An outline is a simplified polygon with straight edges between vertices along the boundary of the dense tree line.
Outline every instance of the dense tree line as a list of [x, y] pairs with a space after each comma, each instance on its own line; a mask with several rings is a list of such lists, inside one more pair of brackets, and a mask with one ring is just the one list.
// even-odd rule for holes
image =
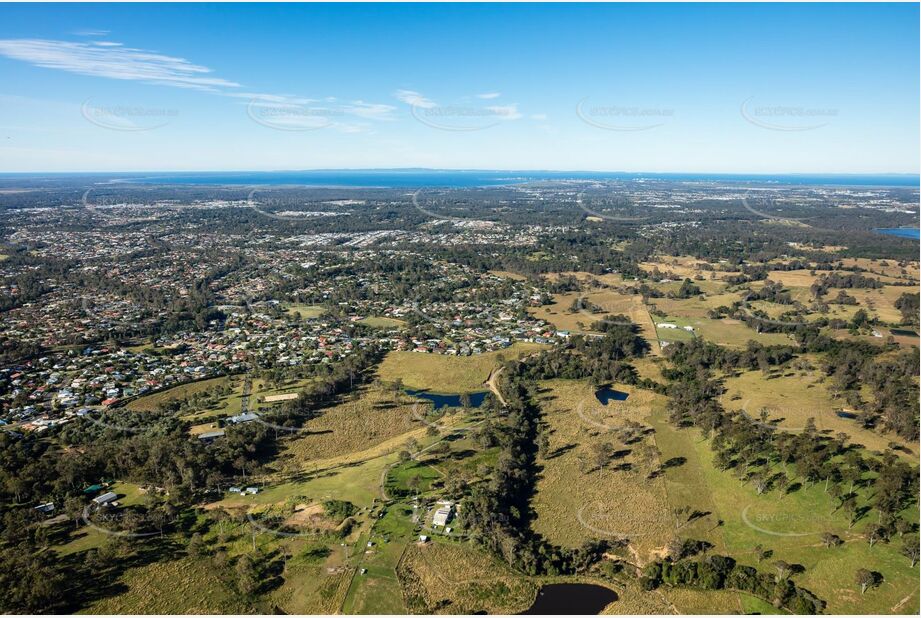
[[826, 603], [807, 590], [797, 586], [788, 578], [758, 572], [755, 568], [739, 564], [731, 557], [719, 555], [710, 555], [702, 559], [677, 561], [663, 560], [653, 562], [644, 569], [642, 583], [645, 589], [652, 590], [662, 585], [671, 586], [680, 586], [712, 590], [730, 589], [752, 594], [769, 602], [779, 609], [784, 609], [797, 614], [819, 614], [824, 608]]

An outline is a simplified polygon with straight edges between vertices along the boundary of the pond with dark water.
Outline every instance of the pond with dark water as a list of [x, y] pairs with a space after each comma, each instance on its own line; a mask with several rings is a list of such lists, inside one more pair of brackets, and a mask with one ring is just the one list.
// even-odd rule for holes
[[616, 593], [608, 588], [593, 584], [567, 583], [565, 584], [552, 584], [546, 585], [541, 588], [535, 601], [530, 608], [521, 615], [589, 615], [600, 614], [603, 609], [618, 598]]
[[[445, 407], [462, 407], [461, 402], [461, 394], [440, 393], [436, 393], [420, 390], [406, 389], [404, 392], [411, 396], [428, 400], [432, 402], [435, 410]], [[467, 393], [470, 400], [470, 406], [475, 408], [481, 406], [487, 394], [487, 391]]]
[[606, 406], [611, 401], [623, 401], [628, 398], [628, 394], [624, 392], [618, 391], [609, 387], [604, 387], [596, 391], [595, 395], [599, 402]]

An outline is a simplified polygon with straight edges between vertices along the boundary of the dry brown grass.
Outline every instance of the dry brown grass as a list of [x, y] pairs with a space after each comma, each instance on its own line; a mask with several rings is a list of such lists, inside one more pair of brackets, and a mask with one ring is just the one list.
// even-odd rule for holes
[[[593, 322], [599, 321], [610, 315], [624, 315], [639, 326], [641, 334], [650, 344], [653, 352], [658, 354], [659, 350], [653, 322], [639, 295], [623, 294], [615, 290], [606, 290], [601, 289], [583, 293], [576, 292], [555, 295], [553, 304], [529, 309], [530, 314], [551, 323], [559, 330], [568, 330], [575, 333], [593, 333], [590, 327]], [[570, 311], [570, 307], [581, 298], [603, 310], [595, 315], [586, 311]]]
[[829, 384], [817, 370], [796, 371], [790, 370], [781, 376], [769, 379], [760, 371], [745, 372], [738, 376], [725, 379], [726, 392], [721, 396], [721, 402], [726, 409], [743, 409], [753, 418], [758, 419], [761, 410], [766, 409], [770, 420], [780, 420], [779, 426], [790, 431], [800, 431], [812, 417], [818, 430], [834, 435], [840, 432], [848, 434], [852, 442], [861, 444], [872, 450], [885, 450], [890, 441], [904, 444], [916, 451], [917, 446], [903, 441], [894, 434], [882, 434], [862, 427], [857, 422], [836, 416], [835, 410], [848, 407], [844, 399], [834, 399], [828, 388]]
[[[540, 383], [546, 391], [541, 398], [550, 433], [548, 455], [539, 459], [542, 470], [532, 504], [536, 514], [534, 528], [554, 543], [574, 548], [593, 538], [629, 538], [637, 561], [643, 563], [671, 538], [673, 525], [663, 479], [647, 477], [661, 465], [657, 456], [647, 460], [640, 456], [639, 444], [623, 444], [617, 431], [628, 420], [643, 424], [654, 405], [664, 405], [661, 397], [650, 392], [617, 385], [617, 389], [629, 393], [628, 400], [602, 406], [594, 396], [594, 391], [586, 382], [555, 380]], [[606, 469], [599, 469], [591, 456], [591, 446], [607, 442], [623, 453], [608, 464]], [[616, 469], [618, 464], [630, 464], [630, 469]], [[650, 445], [651, 435], [642, 440]]]
[[86, 609], [87, 613], [106, 614], [236, 614], [260, 613], [259, 609], [232, 589], [210, 563], [202, 559], [183, 558], [178, 560], [158, 562], [128, 570], [122, 577], [120, 583], [124, 586], [123, 591], [95, 602]]
[[141, 397], [130, 402], [126, 406], [127, 409], [134, 411], [156, 411], [161, 403], [164, 403], [206, 391], [225, 382], [228, 379], [224, 377], [218, 377], [199, 381], [177, 386], [163, 391]]
[[426, 389], [436, 393], [460, 393], [486, 390], [485, 383], [493, 369], [500, 365], [500, 357], [509, 360], [516, 359], [546, 348], [544, 345], [524, 342], [517, 342], [503, 350], [461, 357], [448, 355], [397, 351], [390, 352], [379, 366], [378, 375], [382, 381], [391, 382], [400, 379], [406, 387], [417, 389]]
[[[893, 260], [881, 260], [865, 258], [846, 258], [841, 260], [845, 267], [856, 266], [867, 270], [872, 273], [885, 275], [895, 277], [901, 277], [902, 266], [899, 266], [897, 261]], [[921, 278], [921, 273], [919, 273], [919, 264], [916, 260], [912, 262], [907, 262], [904, 267], [909, 277], [917, 281]], [[886, 261], [886, 265], [882, 264]]]
[[618, 600], [606, 607], [602, 614], [609, 615], [654, 615], [677, 614], [689, 615], [700, 614], [734, 614], [741, 613], [741, 609], [739, 594], [731, 591], [709, 591], [663, 587], [653, 591], [643, 591], [635, 580], [628, 580], [624, 588], [617, 588]]
[[412, 612], [421, 613], [470, 614], [481, 612], [492, 614], [514, 614], [529, 608], [536, 595], [538, 586], [487, 554], [471, 546], [439, 541], [422, 545], [413, 543], [406, 550], [397, 570], [404, 598]]
[[392, 391], [374, 387], [363, 387], [359, 392], [359, 396], [324, 410], [318, 418], [310, 420], [305, 424], [303, 433], [299, 433], [295, 438], [284, 442], [285, 450], [282, 459], [301, 461], [329, 458], [365, 450], [395, 437], [417, 429], [422, 425], [413, 415], [413, 402], [404, 395], [396, 398]]
[[348, 590], [352, 575], [352, 569], [330, 571], [326, 566], [293, 563], [289, 565], [283, 585], [271, 593], [270, 602], [288, 614], [337, 614]]

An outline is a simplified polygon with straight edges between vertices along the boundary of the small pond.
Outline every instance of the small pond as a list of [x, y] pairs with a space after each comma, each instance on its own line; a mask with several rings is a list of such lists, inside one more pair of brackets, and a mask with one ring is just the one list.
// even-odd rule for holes
[[836, 411], [836, 415], [841, 418], [854, 420], [858, 418], [856, 414], [844, 411]]
[[521, 614], [526, 615], [537, 615], [541, 614], [558, 615], [591, 615], [598, 614], [609, 604], [617, 600], [617, 596], [615, 592], [605, 587], [592, 584], [569, 583], [565, 584], [549, 584], [541, 588], [535, 601], [530, 608]]
[[595, 395], [599, 402], [606, 406], [611, 401], [623, 401], [627, 399], [628, 395], [627, 393], [615, 390], [609, 387], [604, 387], [596, 391]]
[[[461, 407], [461, 394], [439, 393], [435, 393], [419, 390], [406, 389], [404, 392], [411, 396], [428, 400], [433, 402], [435, 410], [445, 407]], [[477, 407], [481, 406], [487, 394], [487, 391], [467, 393], [470, 400], [471, 407]]]

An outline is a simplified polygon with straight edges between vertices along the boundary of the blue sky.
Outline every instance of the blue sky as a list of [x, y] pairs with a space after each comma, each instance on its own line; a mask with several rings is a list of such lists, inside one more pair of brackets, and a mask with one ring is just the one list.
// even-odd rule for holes
[[919, 10], [917, 4], [383, 5], [3, 5], [0, 13], [0, 171], [99, 171], [246, 170], [407, 167], [759, 173], [917, 173], [919, 169]]

